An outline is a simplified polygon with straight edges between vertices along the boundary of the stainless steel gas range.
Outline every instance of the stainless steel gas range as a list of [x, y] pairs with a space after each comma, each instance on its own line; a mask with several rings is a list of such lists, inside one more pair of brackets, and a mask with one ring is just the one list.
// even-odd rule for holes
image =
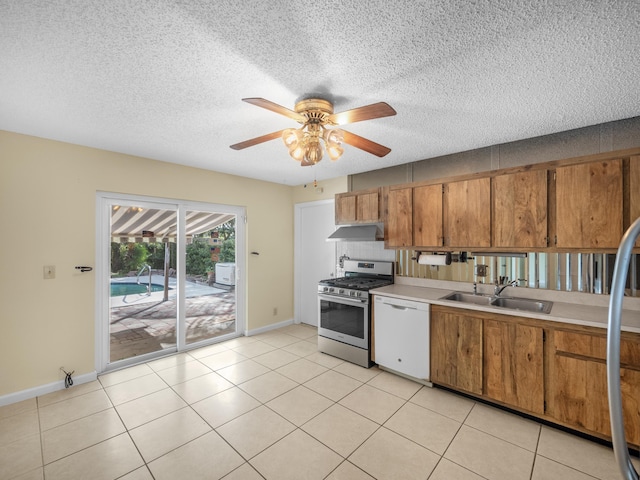
[[369, 290], [392, 284], [394, 276], [393, 262], [360, 260], [344, 260], [344, 276], [320, 281], [318, 287], [319, 320], [318, 325], [318, 346], [320, 351], [368, 368], [373, 365], [370, 353], [371, 339], [370, 333], [371, 325], [371, 306]]

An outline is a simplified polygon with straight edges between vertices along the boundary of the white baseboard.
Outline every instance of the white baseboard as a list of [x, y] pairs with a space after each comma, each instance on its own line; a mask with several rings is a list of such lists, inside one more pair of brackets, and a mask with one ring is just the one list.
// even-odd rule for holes
[[[35, 387], [29, 389], [0, 396], [0, 406], [4, 406], [33, 398], [64, 389], [65, 385], [64, 380], [60, 380], [52, 383]], [[74, 385], [77, 385], [90, 382], [97, 379], [97, 373], [96, 371], [72, 377]]]
[[255, 335], [263, 333], [280, 328], [294, 324], [293, 319], [288, 320], [282, 321], [277, 323], [251, 330], [245, 330], [244, 335], [249, 336]]

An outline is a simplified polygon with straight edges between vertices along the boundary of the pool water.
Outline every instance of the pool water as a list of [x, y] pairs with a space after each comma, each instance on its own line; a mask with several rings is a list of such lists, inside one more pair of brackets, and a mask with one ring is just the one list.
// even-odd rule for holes
[[[124, 282], [120, 283], [110, 283], [110, 297], [118, 296], [122, 296], [136, 294], [142, 294], [147, 293], [147, 288], [148, 284], [143, 283], [139, 284], [135, 283]], [[151, 291], [154, 292], [163, 291], [165, 286], [151, 283]]]

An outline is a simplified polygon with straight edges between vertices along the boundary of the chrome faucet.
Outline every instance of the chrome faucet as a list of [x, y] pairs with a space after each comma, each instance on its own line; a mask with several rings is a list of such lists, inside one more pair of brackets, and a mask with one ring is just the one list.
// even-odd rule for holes
[[518, 281], [516, 280], [504, 285], [500, 285], [498, 281], [496, 279], [494, 291], [494, 296], [499, 296], [501, 292], [505, 289], [510, 286], [514, 286], [513, 287], [517, 286]]

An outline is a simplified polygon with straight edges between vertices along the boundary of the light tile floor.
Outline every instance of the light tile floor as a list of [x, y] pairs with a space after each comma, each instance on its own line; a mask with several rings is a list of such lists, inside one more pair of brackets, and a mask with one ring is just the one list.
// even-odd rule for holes
[[426, 387], [375, 368], [365, 369], [316, 351], [316, 329], [305, 325], [292, 325], [266, 334], [239, 338], [100, 376], [97, 381], [0, 408], [0, 479], [170, 479], [289, 480], [321, 479], [334, 480], [409, 479], [450, 480], [552, 480], [620, 479], [612, 449], [439, 389]]

